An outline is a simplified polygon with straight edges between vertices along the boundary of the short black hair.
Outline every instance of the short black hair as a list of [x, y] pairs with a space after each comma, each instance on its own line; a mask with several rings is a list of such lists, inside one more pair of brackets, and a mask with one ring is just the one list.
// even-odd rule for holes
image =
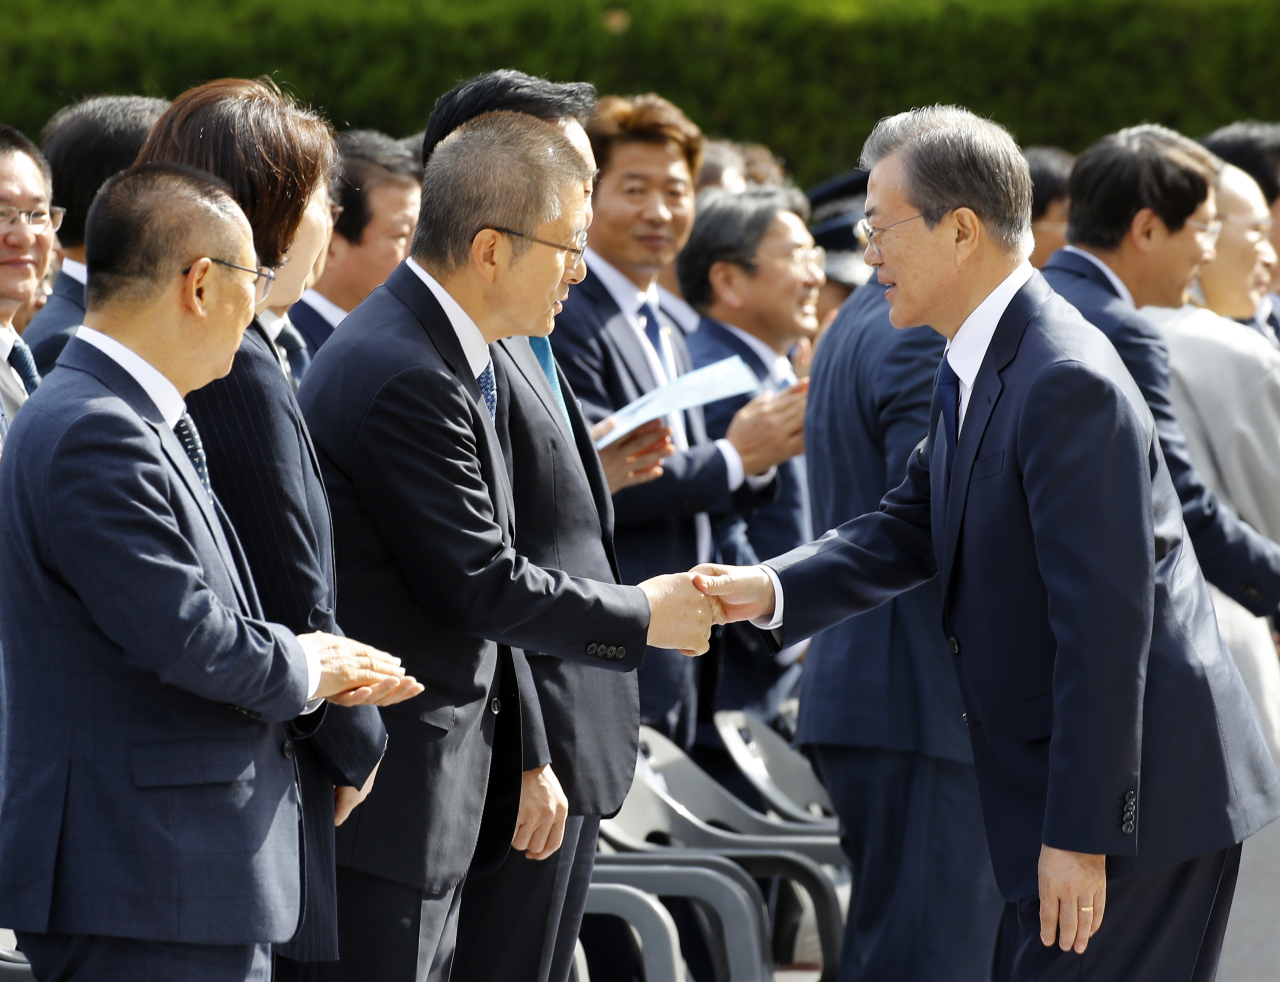
[[165, 281], [179, 270], [193, 248], [211, 249], [210, 258], [227, 258], [217, 254], [234, 247], [233, 220], [240, 211], [230, 186], [207, 172], [182, 164], [156, 162], [136, 165], [108, 178], [90, 207], [86, 222], [87, 307], [122, 299], [148, 299], [162, 291]]
[[584, 82], [557, 83], [512, 69], [503, 69], [474, 76], [460, 82], [438, 99], [429, 118], [422, 141], [422, 158], [424, 165], [436, 147], [448, 134], [473, 118], [492, 111], [503, 110], [523, 113], [550, 121], [573, 119], [585, 127], [596, 107], [598, 96], [594, 85]]
[[107, 96], [87, 99], [60, 109], [45, 126], [41, 140], [43, 151], [52, 169], [54, 194], [53, 203], [67, 210], [58, 234], [61, 245], [74, 248], [83, 245], [85, 220], [94, 196], [107, 178], [133, 164], [154, 124], [170, 105], [166, 100], [136, 96]]
[[1083, 152], [1074, 165], [1069, 182], [1070, 207], [1067, 238], [1070, 243], [1106, 250], [1117, 248], [1127, 234], [1138, 211], [1150, 207], [1172, 233], [1182, 230], [1187, 220], [1206, 199], [1221, 170], [1221, 161], [1199, 144], [1163, 126], [1146, 124], [1128, 128], [1101, 138]]
[[352, 130], [340, 135], [337, 142], [341, 160], [341, 174], [338, 183], [337, 202], [343, 209], [335, 224], [335, 232], [353, 244], [359, 244], [372, 217], [368, 192], [373, 188], [396, 181], [418, 185], [421, 180], [421, 165], [412, 152], [403, 142], [374, 130]]
[[43, 173], [46, 185], [46, 191], [52, 195], [52, 177], [49, 163], [35, 144], [20, 131], [13, 127], [0, 123], [0, 155], [16, 154], [21, 153], [30, 157]]
[[1061, 148], [1045, 146], [1032, 146], [1024, 149], [1023, 154], [1027, 161], [1032, 183], [1032, 207], [1031, 216], [1033, 221], [1041, 219], [1051, 203], [1068, 198], [1068, 183], [1075, 157]]
[[695, 220], [687, 243], [676, 259], [676, 270], [684, 299], [696, 309], [704, 312], [714, 302], [714, 292], [709, 279], [712, 267], [718, 262], [730, 262], [755, 273], [754, 258], [759, 245], [780, 212], [792, 212], [805, 221], [809, 215], [809, 201], [799, 189], [771, 185], [751, 186], [739, 193], [709, 187], [698, 197]]
[[1202, 137], [1199, 142], [1222, 160], [1245, 171], [1258, 183], [1269, 206], [1273, 205], [1280, 196], [1280, 124], [1248, 120], [1230, 124]]

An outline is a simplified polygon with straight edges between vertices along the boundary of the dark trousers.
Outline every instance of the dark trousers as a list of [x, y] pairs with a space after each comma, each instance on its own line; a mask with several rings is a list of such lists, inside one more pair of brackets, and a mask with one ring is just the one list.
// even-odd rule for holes
[[1083, 954], [1062, 951], [1057, 945], [1045, 947], [1040, 940], [1039, 898], [1024, 898], [1016, 903], [1017, 940], [1012, 973], [1013, 982], [1214, 982], [1240, 864], [1241, 847], [1237, 845], [1167, 868], [1108, 880], [1104, 920]]
[[452, 982], [565, 982], [569, 976], [595, 860], [600, 816], [571, 816], [567, 819], [564, 841], [559, 851], [544, 861], [533, 861], [513, 849], [498, 868], [486, 874], [471, 876], [466, 880], [461, 905]]
[[1003, 905], [992, 871], [973, 765], [913, 753], [832, 745], [812, 745], [817, 768], [839, 814], [842, 846], [852, 865], [853, 889], [838, 978], [842, 982], [988, 982]]
[[337, 876], [339, 962], [293, 963], [289, 969], [307, 973], [290, 978], [305, 978], [321, 982], [448, 982], [455, 942], [461, 883], [437, 895], [338, 865]]
[[16, 932], [18, 946], [30, 963], [37, 982], [269, 982], [271, 975], [270, 951], [268, 945], [210, 945], [152, 941], [91, 935]]

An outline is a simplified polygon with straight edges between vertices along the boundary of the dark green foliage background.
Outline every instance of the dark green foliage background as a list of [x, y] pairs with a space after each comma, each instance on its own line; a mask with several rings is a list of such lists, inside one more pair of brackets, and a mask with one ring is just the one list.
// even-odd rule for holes
[[[590, 79], [605, 93], [655, 90], [671, 98], [712, 134], [768, 143], [784, 156], [803, 185], [855, 165], [859, 147], [876, 118], [934, 100], [961, 103], [1010, 127], [1022, 143], [1056, 143], [1077, 151], [1099, 134], [1142, 120], [1163, 122], [1195, 136], [1237, 118], [1280, 118], [1280, 1], [1270, 0], [634, 0], [47, 0], [0, 0], [0, 119], [35, 135], [54, 109], [81, 95], [128, 92], [172, 96], [194, 83], [220, 76], [270, 74], [301, 98], [327, 111], [337, 126], [375, 127], [399, 136], [422, 128], [436, 97], [461, 76], [508, 65], [560, 80]], [[632, 26], [622, 35], [607, 31], [603, 11], [616, 5], [628, 10]]]

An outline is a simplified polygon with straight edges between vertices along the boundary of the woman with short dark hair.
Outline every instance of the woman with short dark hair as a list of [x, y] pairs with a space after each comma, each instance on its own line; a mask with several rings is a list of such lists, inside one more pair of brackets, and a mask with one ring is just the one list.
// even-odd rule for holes
[[[138, 162], [165, 161], [204, 169], [228, 183], [251, 224], [258, 263], [275, 275], [258, 293], [257, 316], [247, 329], [229, 375], [189, 395], [187, 405], [205, 447], [211, 483], [239, 538], [266, 617], [299, 633], [322, 630], [337, 633], [332, 531], [326, 494], [312, 443], [295, 398], [288, 365], [260, 316], [270, 307], [286, 307], [299, 300], [309, 273], [324, 251], [331, 226], [328, 186], [338, 162], [332, 129], [322, 116], [297, 104], [269, 80], [223, 79], [196, 87], [179, 96], [155, 124]], [[303, 918], [293, 939], [275, 938], [277, 953], [288, 956], [277, 968], [277, 978], [287, 977], [300, 967], [288, 960], [316, 961], [337, 959], [334, 828], [366, 794], [385, 746], [386, 733], [376, 708], [327, 706], [318, 729], [320, 713], [295, 720], [297, 736], [313, 735], [289, 744], [298, 764], [304, 835], [305, 897]]]

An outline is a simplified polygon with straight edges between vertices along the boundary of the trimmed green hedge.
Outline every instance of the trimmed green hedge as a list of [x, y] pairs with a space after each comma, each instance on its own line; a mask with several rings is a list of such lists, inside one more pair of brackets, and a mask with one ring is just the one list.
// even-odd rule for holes
[[[421, 129], [437, 96], [462, 76], [506, 65], [558, 79], [590, 79], [605, 93], [655, 90], [671, 98], [712, 134], [767, 143], [785, 157], [803, 185], [854, 165], [862, 141], [879, 116], [933, 101], [958, 102], [1008, 125], [1023, 143], [1058, 143], [1076, 151], [1098, 135], [1141, 120], [1165, 122], [1194, 136], [1239, 117], [1280, 118], [1280, 3], [1271, 0], [612, 0], [0, 0], [0, 118], [35, 135], [54, 109], [86, 94], [135, 92], [171, 96], [194, 83], [218, 76], [271, 74], [303, 99], [324, 108], [339, 126], [369, 126], [400, 135]], [[613, 34], [606, 25], [630, 19], [627, 31]]]

